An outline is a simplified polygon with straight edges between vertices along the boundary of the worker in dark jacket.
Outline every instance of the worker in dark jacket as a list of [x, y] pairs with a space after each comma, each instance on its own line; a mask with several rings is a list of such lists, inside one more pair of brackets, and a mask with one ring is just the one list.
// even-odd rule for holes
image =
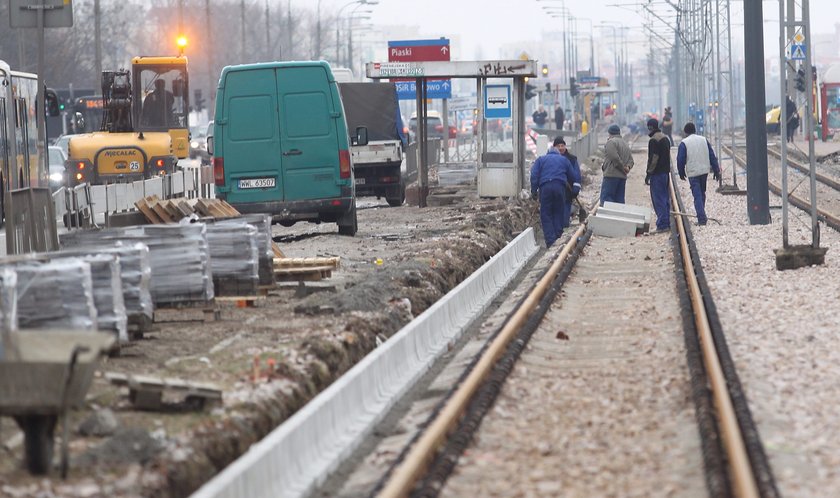
[[534, 163], [531, 170], [531, 192], [532, 198], [536, 198], [539, 193], [540, 209], [540, 218], [546, 244], [549, 248], [562, 234], [564, 226], [565, 200], [565, 192], [567, 179], [574, 177], [574, 170], [569, 160], [560, 153], [558, 147], [563, 137], [559, 137], [554, 140], [553, 147], [549, 149], [546, 155], [540, 156]]
[[689, 122], [684, 127], [685, 137], [679, 145], [677, 156], [677, 166], [680, 179], [684, 180], [688, 179], [694, 201], [695, 210], [699, 225], [706, 225], [707, 219], [705, 208], [707, 178], [710, 170], [715, 180], [720, 180], [720, 169], [717, 158], [709, 142], [703, 137], [696, 134], [695, 123]]
[[570, 152], [567, 147], [564, 139], [560, 136], [557, 147], [561, 155], [568, 159], [572, 166], [573, 173], [572, 177], [567, 178], [565, 194], [564, 228], [570, 226], [572, 201], [577, 197], [581, 189], [581, 175], [579, 162], [577, 157]]
[[646, 123], [649, 132], [648, 157], [645, 184], [650, 186], [651, 199], [657, 218], [656, 222], [657, 232], [664, 232], [670, 230], [670, 199], [669, 186], [671, 166], [670, 147], [670, 139], [660, 131], [658, 120], [652, 118]]

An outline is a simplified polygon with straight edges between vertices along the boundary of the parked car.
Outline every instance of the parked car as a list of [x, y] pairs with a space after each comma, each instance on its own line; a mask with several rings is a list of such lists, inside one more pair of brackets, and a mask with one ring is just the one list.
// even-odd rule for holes
[[49, 166], [49, 182], [50, 188], [54, 191], [61, 187], [66, 185], [65, 160], [66, 162], [67, 157], [62, 148], [58, 146], [49, 146], [48, 150]]
[[[352, 236], [358, 231], [353, 171], [349, 136], [339, 91], [328, 62], [320, 61], [258, 63], [224, 67], [220, 77], [217, 112], [211, 146], [217, 197], [230, 203], [242, 213], [270, 213], [275, 221], [287, 227], [299, 221], [336, 223], [340, 234]], [[367, 128], [359, 126], [353, 133], [352, 145], [367, 145]]]
[[206, 164], [210, 164], [210, 155], [207, 150], [206, 137], [206, 131], [198, 127], [193, 127], [190, 132], [191, 136], [189, 155], [190, 159], [200, 159], [202, 165]]

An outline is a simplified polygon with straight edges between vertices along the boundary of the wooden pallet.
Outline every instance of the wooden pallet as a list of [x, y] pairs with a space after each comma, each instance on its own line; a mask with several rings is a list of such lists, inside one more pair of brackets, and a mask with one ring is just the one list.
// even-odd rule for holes
[[172, 223], [193, 215], [220, 219], [240, 216], [239, 212], [227, 202], [217, 199], [175, 199], [161, 200], [155, 194], [135, 202], [135, 206], [146, 218], [152, 224]]
[[220, 311], [216, 307], [214, 301], [201, 302], [171, 303], [157, 305], [154, 311], [153, 323], [180, 322], [196, 321], [209, 322], [217, 321], [221, 319]]
[[332, 276], [332, 271], [337, 270], [340, 265], [340, 258], [336, 257], [328, 258], [274, 258], [273, 265], [274, 276], [276, 282], [289, 282], [318, 281]]
[[243, 296], [218, 296], [215, 298], [216, 302], [220, 302], [225, 303], [229, 302], [234, 303], [234, 306], [238, 308], [252, 308], [257, 307], [265, 301], [267, 297], [265, 294], [257, 294], [259, 295]]
[[211, 384], [185, 381], [180, 379], [168, 379], [139, 375], [129, 375], [120, 373], [106, 372], [104, 377], [112, 384], [129, 388], [129, 398], [135, 408], [142, 410], [152, 410], [156, 411], [165, 408], [165, 404], [163, 400], [163, 394], [176, 395], [183, 399], [183, 404], [192, 409], [201, 410], [210, 403], [219, 403], [222, 399], [222, 390], [216, 386]]

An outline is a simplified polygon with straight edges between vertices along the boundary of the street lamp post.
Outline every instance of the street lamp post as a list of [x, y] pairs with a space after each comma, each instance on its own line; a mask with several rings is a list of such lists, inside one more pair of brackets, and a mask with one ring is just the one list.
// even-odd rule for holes
[[[353, 42], [352, 35], [353, 21], [357, 19], [360, 20], [370, 20], [370, 16], [364, 15], [360, 16], [356, 16], [354, 11], [348, 18], [348, 65], [351, 70], [353, 69]], [[369, 14], [371, 11], [363, 11], [359, 14]]]

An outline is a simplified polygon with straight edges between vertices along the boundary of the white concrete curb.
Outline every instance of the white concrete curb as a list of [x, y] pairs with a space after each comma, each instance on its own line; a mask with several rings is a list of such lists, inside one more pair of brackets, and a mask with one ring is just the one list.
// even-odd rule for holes
[[358, 446], [401, 396], [430, 368], [434, 361], [483, 311], [538, 250], [533, 229], [529, 228], [455, 288], [366, 357], [282, 424], [192, 495], [193, 498], [273, 498], [302, 496], [324, 481]]

